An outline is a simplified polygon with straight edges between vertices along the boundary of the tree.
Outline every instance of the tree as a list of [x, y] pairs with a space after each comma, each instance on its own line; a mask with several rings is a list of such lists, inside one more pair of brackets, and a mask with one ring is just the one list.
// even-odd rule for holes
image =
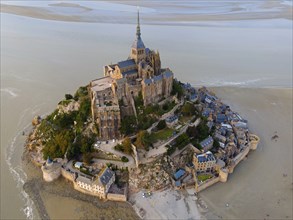
[[136, 121], [136, 120], [135, 116], [127, 116], [123, 117], [121, 121], [120, 132], [125, 135], [127, 135], [131, 134], [135, 132], [137, 126]]
[[159, 130], [163, 130], [162, 129], [166, 128], [166, 124], [165, 120], [160, 120], [157, 126], [158, 131]]
[[83, 162], [87, 163], [85, 164], [90, 164], [91, 162], [92, 157], [91, 153], [84, 153], [82, 159], [83, 157]]
[[143, 148], [146, 148], [144, 149], [148, 150], [150, 142], [149, 138], [150, 136], [148, 132], [144, 130], [142, 130], [138, 132], [136, 141], [135, 142], [136, 146]]
[[76, 101], [80, 99], [80, 98], [87, 97], [88, 95], [88, 86], [83, 86], [79, 88], [76, 92], [74, 96], [74, 98]]
[[194, 138], [198, 136], [198, 132], [196, 127], [194, 126], [189, 126], [186, 132], [189, 137], [194, 137]]
[[176, 95], [177, 93], [177, 97], [180, 98], [181, 98], [184, 92], [180, 82], [174, 79], [173, 82], [172, 88], [171, 95]]
[[124, 162], [128, 162], [129, 160], [127, 157], [123, 156], [122, 155], [121, 161]]
[[136, 108], [140, 106], [143, 106], [144, 105], [143, 100], [142, 92], [141, 91], [137, 94], [139, 95], [136, 97], [134, 101], [135, 101], [135, 104]]
[[199, 125], [197, 126], [198, 132], [198, 139], [201, 141], [207, 137], [208, 137], [209, 133], [209, 129], [205, 122], [206, 121], [201, 121]]
[[185, 106], [183, 106], [181, 111], [184, 116], [190, 116], [194, 114], [195, 112], [195, 106], [192, 104], [188, 102], [183, 105]]
[[66, 100], [70, 100], [74, 98], [73, 97], [71, 94], [65, 94], [65, 98]]
[[127, 137], [123, 140], [122, 144], [124, 149], [124, 152], [128, 154], [132, 153], [132, 150], [131, 141], [129, 137]]

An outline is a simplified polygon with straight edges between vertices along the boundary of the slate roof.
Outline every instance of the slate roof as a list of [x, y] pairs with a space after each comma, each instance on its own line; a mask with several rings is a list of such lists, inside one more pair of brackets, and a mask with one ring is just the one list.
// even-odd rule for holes
[[200, 143], [200, 144], [203, 148], [210, 145], [213, 141], [213, 139], [210, 135], [209, 137], [205, 139], [201, 142]]
[[247, 123], [243, 122], [238, 122], [233, 125], [237, 128], [248, 129]]
[[213, 110], [209, 108], [204, 108], [202, 114], [203, 116], [208, 117], [210, 114], [211, 112], [212, 114]]
[[178, 187], [182, 186], [181, 185], [181, 184], [180, 180], [179, 180], [175, 182], [175, 186]]
[[178, 180], [179, 179], [186, 173], [185, 170], [181, 169], [179, 169], [174, 175], [175, 180]]
[[216, 122], [221, 123], [225, 122], [227, 119], [226, 115], [224, 114], [218, 114], [216, 120]]
[[193, 94], [191, 94], [189, 98], [191, 100], [195, 100], [197, 98], [197, 94], [195, 93]]
[[74, 166], [78, 168], [79, 168], [84, 164], [81, 162], [76, 162]]
[[158, 75], [153, 77], [154, 82], [161, 81], [162, 79], [162, 75]]
[[145, 79], [144, 82], [146, 84], [151, 84], [152, 83], [152, 79]]
[[135, 59], [129, 59], [127, 60], [118, 62], [117, 64], [120, 68], [124, 68], [130, 66], [136, 65], [135, 61], [133, 60]]
[[132, 69], [134, 70], [131, 70], [123, 72], [122, 73], [123, 76], [135, 74], [139, 73], [138, 72], [136, 69]]
[[178, 119], [178, 116], [174, 115], [172, 116], [170, 116], [165, 119], [167, 121], [165, 122], [171, 123]]
[[197, 155], [198, 162], [201, 163], [211, 161], [215, 161], [215, 156], [214, 158], [213, 154], [209, 151], [203, 154]]
[[163, 74], [163, 75], [165, 78], [169, 78], [173, 76], [173, 74], [170, 70], [166, 70]]
[[141, 38], [142, 37], [137, 37], [134, 41], [132, 45], [132, 48], [137, 48], [138, 49], [145, 48], [145, 46]]
[[103, 172], [98, 178], [101, 184], [105, 186], [106, 185], [108, 184], [110, 180], [113, 176], [114, 175], [115, 175], [113, 171], [111, 169], [107, 168], [103, 171]]

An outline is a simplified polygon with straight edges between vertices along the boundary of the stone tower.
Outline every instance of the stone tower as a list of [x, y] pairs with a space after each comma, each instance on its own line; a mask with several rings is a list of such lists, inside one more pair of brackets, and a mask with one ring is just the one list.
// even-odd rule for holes
[[133, 43], [131, 49], [130, 58], [135, 60], [136, 64], [137, 64], [146, 57], [145, 46], [141, 38], [140, 26], [139, 15], [139, 11], [138, 9], [137, 16], [137, 25], [136, 34], [136, 38]]

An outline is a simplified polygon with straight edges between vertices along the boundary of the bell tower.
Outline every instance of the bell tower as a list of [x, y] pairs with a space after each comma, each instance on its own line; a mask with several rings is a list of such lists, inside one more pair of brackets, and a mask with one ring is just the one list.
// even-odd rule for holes
[[141, 38], [140, 25], [139, 14], [139, 10], [138, 8], [137, 17], [137, 23], [136, 34], [136, 38], [133, 43], [131, 49], [130, 58], [136, 60], [134, 61], [138, 64], [141, 60], [145, 59], [146, 56], [145, 51], [145, 46]]

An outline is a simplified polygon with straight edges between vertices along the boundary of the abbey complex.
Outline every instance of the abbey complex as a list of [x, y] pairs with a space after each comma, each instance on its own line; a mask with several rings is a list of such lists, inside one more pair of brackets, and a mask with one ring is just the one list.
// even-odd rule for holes
[[90, 83], [91, 93], [91, 110], [94, 121], [98, 124], [99, 130], [99, 139], [103, 140], [116, 139], [120, 138], [119, 128], [122, 117], [128, 115], [136, 115], [136, 111], [134, 103], [134, 98], [140, 96], [143, 98], [144, 105], [154, 104], [164, 99], [169, 97], [172, 89], [173, 79], [173, 73], [169, 68], [161, 69], [160, 53], [145, 47], [141, 37], [139, 18], [139, 11], [138, 13], [136, 35], [136, 37], [131, 47], [130, 55], [126, 60], [118, 62], [119, 63], [104, 66], [104, 77], [94, 80]]
[[136, 36], [127, 59], [114, 64], [104, 66], [104, 77], [91, 81], [89, 85], [79, 88], [74, 95], [66, 94], [65, 99], [59, 102], [56, 110], [45, 118], [38, 116], [33, 119], [34, 131], [29, 135], [26, 146], [33, 161], [42, 168], [44, 180], [50, 182], [62, 176], [73, 183], [73, 187], [78, 191], [105, 199], [119, 201], [128, 201], [128, 192], [136, 192], [140, 190], [148, 190], [147, 194], [143, 192], [143, 197], [148, 197], [153, 192], [171, 187], [175, 189], [194, 188], [195, 192], [199, 192], [218, 182], [226, 182], [229, 174], [234, 172], [234, 168], [243, 160], [245, 160], [249, 152], [256, 149], [260, 140], [258, 136], [251, 133], [248, 128], [248, 122], [219, 99], [215, 94], [204, 87], [196, 88], [187, 83], [183, 83], [175, 79], [171, 70], [167, 68], [161, 68], [160, 56], [158, 52], [146, 48], [142, 40], [138, 13]]

